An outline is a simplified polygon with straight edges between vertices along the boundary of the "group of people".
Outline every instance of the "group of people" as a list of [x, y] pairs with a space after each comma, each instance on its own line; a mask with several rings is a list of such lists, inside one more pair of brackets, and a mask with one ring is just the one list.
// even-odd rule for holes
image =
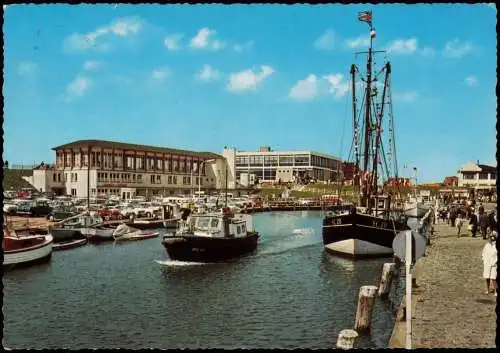
[[477, 208], [470, 204], [465, 205], [450, 205], [442, 208], [437, 211], [436, 220], [438, 222], [445, 222], [453, 227], [457, 227], [457, 236], [460, 237], [463, 225], [467, 222], [468, 224], [468, 229], [474, 238], [479, 233], [485, 241], [490, 233], [497, 228], [497, 217], [495, 211], [486, 212], [483, 205], [481, 203]]
[[486, 212], [484, 206], [481, 204], [476, 208], [474, 204], [449, 205], [438, 210], [435, 218], [437, 222], [445, 222], [451, 226], [457, 228], [457, 236], [460, 238], [462, 227], [467, 221], [468, 227], [474, 238], [478, 232], [484, 240], [489, 239], [483, 248], [482, 254], [483, 268], [483, 277], [485, 281], [485, 295], [493, 294], [497, 297], [497, 287], [496, 283], [497, 271], [497, 251], [496, 247], [497, 233], [497, 217], [495, 211]]

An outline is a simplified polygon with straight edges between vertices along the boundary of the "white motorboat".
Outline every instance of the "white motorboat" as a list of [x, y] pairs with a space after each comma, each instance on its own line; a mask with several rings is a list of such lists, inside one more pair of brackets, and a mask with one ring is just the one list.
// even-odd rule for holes
[[4, 237], [2, 245], [4, 254], [3, 266], [8, 268], [28, 266], [44, 262], [50, 260], [52, 252], [53, 237], [51, 234], [33, 235], [19, 235], [13, 230], [8, 230], [4, 228]]

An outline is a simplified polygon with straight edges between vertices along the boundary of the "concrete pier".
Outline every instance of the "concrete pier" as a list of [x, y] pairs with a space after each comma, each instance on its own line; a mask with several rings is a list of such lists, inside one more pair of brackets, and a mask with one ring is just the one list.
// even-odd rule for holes
[[[466, 226], [462, 227], [462, 236], [457, 238], [457, 229], [442, 223], [435, 225], [435, 233], [431, 238], [431, 243], [426, 252], [426, 256], [417, 261], [416, 274], [418, 287], [413, 289], [412, 302], [412, 348], [495, 348], [496, 316], [495, 310], [497, 296], [483, 294], [485, 285], [482, 275], [483, 267], [481, 256], [482, 250], [486, 241], [482, 237], [472, 238]], [[405, 348], [405, 322], [397, 319], [389, 344], [389, 348]]]

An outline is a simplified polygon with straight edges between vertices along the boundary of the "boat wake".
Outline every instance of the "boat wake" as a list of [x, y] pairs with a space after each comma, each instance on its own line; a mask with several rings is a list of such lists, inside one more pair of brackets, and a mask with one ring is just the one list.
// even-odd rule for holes
[[275, 255], [285, 253], [287, 252], [299, 250], [303, 248], [309, 248], [307, 247], [317, 246], [318, 242], [313, 242], [315, 243], [309, 243], [297, 245], [297, 244], [286, 245], [278, 246], [274, 246], [267, 248], [263, 249], [257, 253], [257, 256], [262, 256]]
[[193, 266], [200, 265], [204, 265], [207, 263], [197, 262], [189, 262], [173, 260], [154, 260], [156, 263], [165, 266], [176, 267]]

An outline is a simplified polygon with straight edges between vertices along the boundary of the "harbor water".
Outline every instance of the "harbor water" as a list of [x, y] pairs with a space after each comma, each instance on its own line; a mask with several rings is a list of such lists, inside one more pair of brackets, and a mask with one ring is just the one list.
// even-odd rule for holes
[[[258, 250], [254, 254], [233, 262], [216, 264], [198, 264], [170, 261], [159, 238], [120, 244], [106, 243], [53, 253], [51, 261], [44, 265], [4, 273], [4, 346], [14, 349], [29, 348], [126, 348], [130, 349], [153, 348], [334, 348], [340, 330], [354, 327], [359, 288], [363, 285], [377, 285], [383, 264], [391, 259], [353, 261], [332, 256], [322, 251], [321, 224], [324, 214], [319, 211], [299, 211], [295, 212], [274, 212], [253, 215], [253, 225], [261, 234]], [[386, 348], [394, 323], [394, 309], [399, 304], [404, 287], [398, 283], [393, 292], [393, 302], [375, 300], [371, 334], [358, 340], [359, 346], [366, 348]]]

